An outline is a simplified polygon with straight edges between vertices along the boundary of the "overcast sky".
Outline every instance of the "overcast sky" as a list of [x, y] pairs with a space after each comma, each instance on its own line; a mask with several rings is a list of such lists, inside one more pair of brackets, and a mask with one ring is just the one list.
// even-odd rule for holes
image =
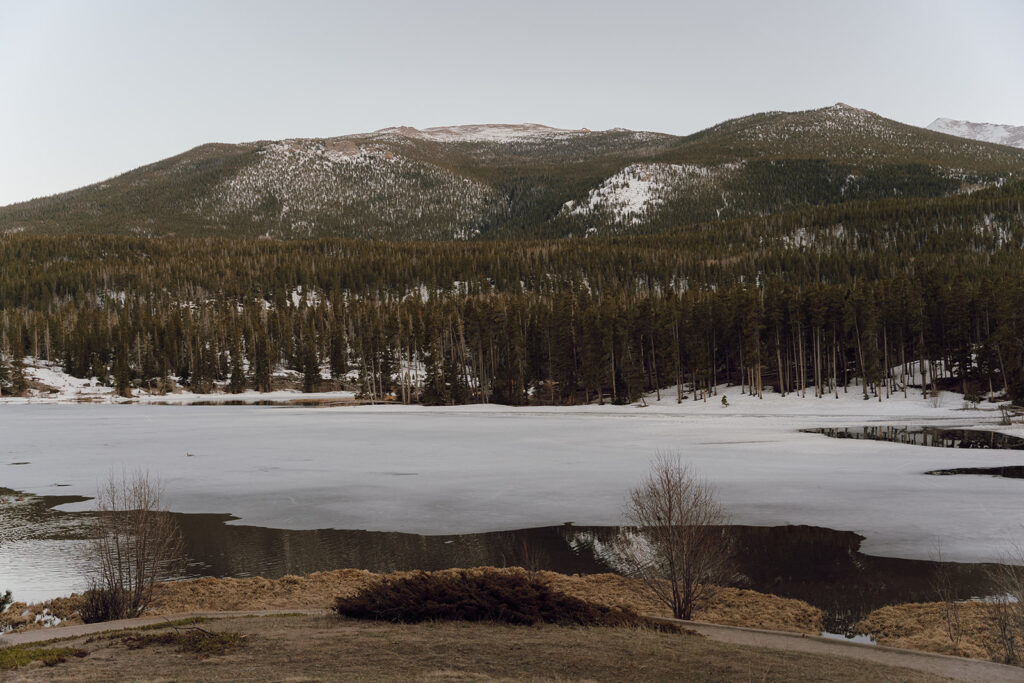
[[1024, 4], [1021, 0], [925, 1], [898, 0], [699, 2], [514, 0], [319, 2], [84, 0], [0, 0], [0, 205], [79, 187], [208, 142], [341, 135], [396, 125], [428, 126], [488, 122], [536, 122], [560, 127], [601, 129], [619, 127], [688, 134], [728, 118], [766, 110], [800, 110], [844, 102], [922, 127], [938, 116], [1024, 125]]

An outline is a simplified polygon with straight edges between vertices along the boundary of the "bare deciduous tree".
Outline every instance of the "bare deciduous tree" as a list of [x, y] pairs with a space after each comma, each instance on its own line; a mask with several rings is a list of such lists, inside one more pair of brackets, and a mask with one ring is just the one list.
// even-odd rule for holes
[[161, 506], [161, 487], [148, 473], [139, 471], [131, 475], [122, 472], [120, 478], [112, 474], [97, 495], [96, 538], [91, 542], [88, 566], [88, 579], [91, 590], [86, 593], [88, 615], [93, 621], [133, 617], [142, 612], [151, 600], [154, 585], [158, 580], [172, 577], [180, 571], [183, 557], [183, 545], [179, 527], [169, 512]]
[[624, 572], [643, 581], [655, 598], [670, 607], [675, 618], [691, 620], [695, 609], [711, 598], [718, 587], [734, 580], [731, 543], [724, 526], [728, 520], [723, 508], [715, 499], [712, 487], [696, 477], [689, 467], [683, 465], [678, 455], [662, 453], [658, 455], [646, 480], [631, 492], [625, 513], [626, 520], [631, 526], [623, 529], [613, 544], [614, 555]]

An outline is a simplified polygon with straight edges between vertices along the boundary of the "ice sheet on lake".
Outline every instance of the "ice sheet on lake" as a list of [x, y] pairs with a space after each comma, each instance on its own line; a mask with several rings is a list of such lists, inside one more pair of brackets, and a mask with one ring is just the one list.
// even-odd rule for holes
[[602, 406], [512, 409], [495, 406], [436, 408], [385, 406], [326, 409], [243, 406], [192, 407], [135, 405], [0, 405], [0, 485], [39, 494], [92, 494], [113, 469], [148, 468], [164, 481], [168, 505], [179, 512], [232, 512], [241, 523], [293, 529], [334, 528], [428, 533], [465, 533], [561, 524], [617, 524], [628, 489], [643, 477], [656, 450], [677, 450], [717, 487], [735, 523], [760, 525], [807, 524], [856, 531], [866, 536], [865, 553], [928, 560], [938, 539], [946, 559], [962, 561], [997, 560], [1024, 531], [1022, 481], [990, 477], [932, 477], [922, 472], [950, 467], [1024, 464], [1024, 454], [1004, 451], [963, 451], [831, 438], [797, 431], [806, 427], [885, 423], [966, 425], [996, 418], [996, 414], [961, 410], [962, 400], [951, 394], [943, 401], [896, 398], [882, 402], [861, 400], [853, 389], [841, 398], [747, 397], [730, 387], [728, 408], [720, 400], [675, 402], [673, 393], [646, 408]]

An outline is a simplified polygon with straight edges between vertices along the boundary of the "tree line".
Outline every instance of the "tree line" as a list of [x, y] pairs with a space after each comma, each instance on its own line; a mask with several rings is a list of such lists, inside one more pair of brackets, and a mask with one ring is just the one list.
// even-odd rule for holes
[[54, 362], [75, 377], [97, 377], [123, 393], [166, 390], [172, 379], [196, 392], [270, 390], [280, 369], [292, 370], [305, 391], [345, 385], [368, 399], [447, 404], [475, 402], [564, 404], [631, 401], [672, 386], [671, 399], [707, 399], [723, 381], [759, 397], [768, 391], [825, 397], [853, 391], [870, 400], [949, 387], [966, 393], [1024, 395], [1024, 285], [1017, 251], [919, 254], [891, 271], [880, 264], [899, 254], [866, 253], [819, 278], [821, 263], [834, 255], [790, 250], [764, 254], [747, 253], [718, 264], [705, 264], [670, 238], [661, 245], [641, 236], [617, 240], [471, 244], [316, 241], [307, 243], [198, 240], [130, 240], [93, 237], [10, 237], [0, 240], [0, 386], [5, 393], [25, 391], [25, 356]]

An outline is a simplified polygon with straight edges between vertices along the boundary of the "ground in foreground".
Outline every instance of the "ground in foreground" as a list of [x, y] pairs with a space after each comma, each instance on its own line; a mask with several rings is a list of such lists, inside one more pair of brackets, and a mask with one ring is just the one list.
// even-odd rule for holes
[[343, 620], [333, 616], [293, 616], [227, 618], [201, 623], [203, 630], [241, 634], [240, 645], [219, 654], [184, 652], [153, 637], [140, 647], [140, 635], [121, 632], [69, 639], [58, 646], [83, 649], [89, 654], [49, 666], [37, 662], [4, 674], [15, 680], [74, 680], [78, 681], [135, 680], [309, 680], [347, 678], [362, 680], [432, 679], [439, 680], [536, 679], [739, 681], [924, 681], [936, 678], [906, 669], [880, 666], [853, 659], [795, 653], [717, 643], [699, 636], [623, 628], [519, 627], [491, 624], [443, 623], [401, 625]]

